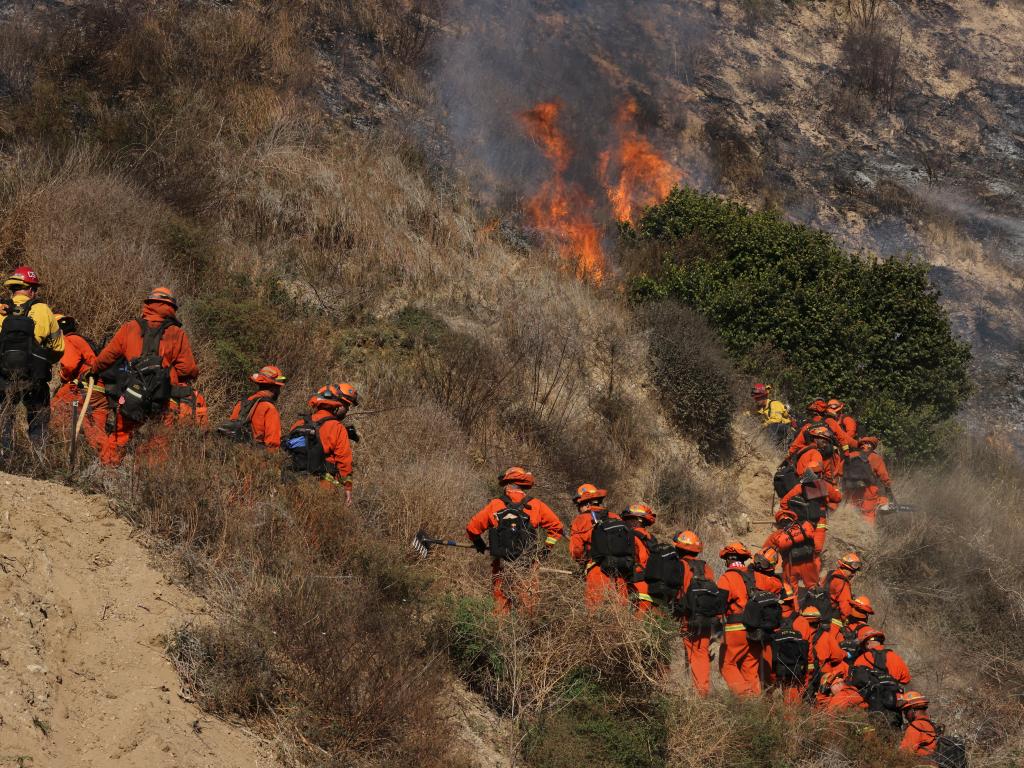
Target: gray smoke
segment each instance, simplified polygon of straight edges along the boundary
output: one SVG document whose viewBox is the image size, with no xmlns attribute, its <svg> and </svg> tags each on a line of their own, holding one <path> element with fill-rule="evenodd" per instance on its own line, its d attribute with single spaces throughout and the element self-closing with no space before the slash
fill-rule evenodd
<svg viewBox="0 0 1024 768">
<path fill-rule="evenodd" d="M 676 118 L 661 113 L 656 104 L 669 102 L 667 91 L 687 82 L 706 35 L 705 12 L 695 4 L 681 3 L 562 0 L 517 0 L 513 2 L 456 0 L 448 12 L 449 26 L 435 53 L 434 79 L 443 107 L 443 116 L 460 163 L 494 203 L 531 194 L 550 173 L 550 165 L 521 129 L 516 116 L 541 101 L 558 100 L 564 105 L 559 124 L 575 151 L 567 176 L 597 198 L 596 160 L 599 152 L 608 146 L 617 110 L 626 99 L 633 96 L 639 105 L 638 127 L 675 165 L 694 172 L 696 161 L 681 155 L 674 139 L 681 127 Z"/>
</svg>

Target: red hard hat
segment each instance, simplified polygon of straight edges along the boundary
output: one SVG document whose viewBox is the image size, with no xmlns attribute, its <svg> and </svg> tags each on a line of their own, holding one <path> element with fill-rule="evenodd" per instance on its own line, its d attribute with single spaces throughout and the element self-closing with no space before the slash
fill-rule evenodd
<svg viewBox="0 0 1024 768">
<path fill-rule="evenodd" d="M 762 383 L 755 383 L 752 387 L 751 394 L 754 399 L 767 399 L 768 393 L 766 385 Z"/>
<path fill-rule="evenodd" d="M 808 404 L 807 409 L 808 410 L 814 413 L 824 413 L 827 407 L 827 402 L 819 398 L 815 400 Z"/>
<path fill-rule="evenodd" d="M 852 572 L 857 572 L 862 568 L 863 562 L 860 556 L 855 552 L 850 552 L 843 556 L 838 561 L 838 565 L 839 567 Z"/>
<path fill-rule="evenodd" d="M 5 286 L 10 288 L 39 287 L 41 283 L 35 270 L 28 266 L 22 265 L 15 268 L 5 282 Z"/>
<path fill-rule="evenodd" d="M 257 372 L 249 376 L 250 380 L 257 384 L 273 386 L 283 386 L 286 380 L 281 369 L 273 365 L 268 365 L 263 367 Z"/>
<path fill-rule="evenodd" d="M 499 476 L 499 485 L 513 484 L 527 488 L 534 486 L 534 477 L 532 473 L 519 466 L 514 466 L 507 469 L 503 474 Z"/>
</svg>

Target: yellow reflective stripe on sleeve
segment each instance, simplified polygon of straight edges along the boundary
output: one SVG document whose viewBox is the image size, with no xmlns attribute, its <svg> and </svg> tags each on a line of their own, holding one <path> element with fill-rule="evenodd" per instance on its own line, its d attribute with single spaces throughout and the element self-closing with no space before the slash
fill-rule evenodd
<svg viewBox="0 0 1024 768">
<path fill-rule="evenodd" d="M 553 546 L 557 543 L 557 539 L 551 536 L 547 536 L 545 540 L 545 545 L 550 546 L 548 547 Z"/>
<path fill-rule="evenodd" d="M 729 624 L 725 625 L 724 630 L 726 632 L 738 631 L 745 630 L 745 626 L 742 623 L 738 624 Z"/>
<path fill-rule="evenodd" d="M 638 600 L 645 601 L 653 603 L 654 601 L 648 594 L 637 592 L 636 596 Z"/>
<path fill-rule="evenodd" d="M 832 625 L 837 627 L 841 629 L 845 626 L 841 618 L 833 618 L 831 621 Z"/>
<path fill-rule="evenodd" d="M 827 530 L 828 526 L 827 525 L 827 518 L 823 517 L 819 519 L 815 529 Z"/>
</svg>

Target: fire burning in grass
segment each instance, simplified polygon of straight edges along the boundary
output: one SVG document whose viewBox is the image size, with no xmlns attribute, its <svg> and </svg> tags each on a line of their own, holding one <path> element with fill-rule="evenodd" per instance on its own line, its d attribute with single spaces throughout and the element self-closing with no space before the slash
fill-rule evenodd
<svg viewBox="0 0 1024 768">
<path fill-rule="evenodd" d="M 563 257 L 574 266 L 577 275 L 600 281 L 607 268 L 602 239 L 606 214 L 580 184 L 566 178 L 573 155 L 571 144 L 557 123 L 563 106 L 557 100 L 540 103 L 518 116 L 520 124 L 551 164 L 552 175 L 529 200 L 527 208 L 532 225 L 554 238 Z M 618 221 L 630 221 L 639 209 L 662 200 L 683 176 L 682 172 L 659 154 L 649 140 L 640 134 L 636 126 L 637 103 L 631 98 L 620 108 L 615 127 L 615 145 L 599 154 L 597 161 L 597 174 L 606 194 L 611 213 Z"/>
</svg>

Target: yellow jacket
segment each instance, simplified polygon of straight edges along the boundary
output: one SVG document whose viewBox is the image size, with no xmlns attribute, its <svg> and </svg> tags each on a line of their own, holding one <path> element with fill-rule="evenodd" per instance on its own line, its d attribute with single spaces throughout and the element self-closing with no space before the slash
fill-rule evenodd
<svg viewBox="0 0 1024 768">
<path fill-rule="evenodd" d="M 56 318 L 51 309 L 44 303 L 38 302 L 30 308 L 28 315 L 34 322 L 36 340 L 39 345 L 52 353 L 53 361 L 59 360 L 64 350 L 64 339 Z M 16 295 L 12 297 L 12 302 L 17 306 L 27 303 L 31 299 L 24 295 Z M 0 318 L 0 329 L 7 316 L 3 314 Z"/>
<path fill-rule="evenodd" d="M 758 411 L 762 418 L 762 423 L 765 425 L 779 423 L 789 423 L 791 418 L 784 403 L 778 400 L 774 400 L 768 399 L 764 407 L 759 409 Z"/>
</svg>

